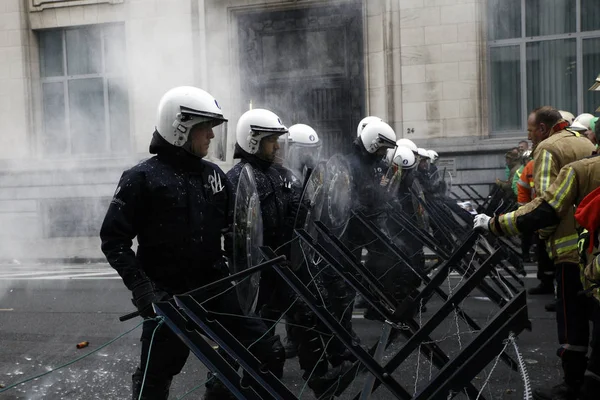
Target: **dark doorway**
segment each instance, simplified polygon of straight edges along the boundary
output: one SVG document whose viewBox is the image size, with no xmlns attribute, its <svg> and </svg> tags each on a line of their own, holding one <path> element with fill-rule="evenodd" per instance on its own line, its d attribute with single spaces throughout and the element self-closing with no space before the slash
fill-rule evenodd
<svg viewBox="0 0 600 400">
<path fill-rule="evenodd" d="M 251 101 L 254 108 L 267 108 L 277 113 L 288 127 L 296 123 L 307 123 L 317 131 L 324 143 L 324 156 L 328 157 L 336 153 L 348 151 L 356 133 L 356 126 L 364 114 L 363 35 L 362 2 L 358 1 L 335 6 L 328 5 L 282 11 L 254 12 L 239 15 L 240 62 L 242 98 L 242 109 L 247 109 Z"/>
</svg>

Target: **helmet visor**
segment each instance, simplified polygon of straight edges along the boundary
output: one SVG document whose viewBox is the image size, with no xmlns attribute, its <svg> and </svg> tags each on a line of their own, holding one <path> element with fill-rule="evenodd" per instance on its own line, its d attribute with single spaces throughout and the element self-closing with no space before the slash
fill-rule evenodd
<svg viewBox="0 0 600 400">
<path fill-rule="evenodd" d="M 378 148 L 384 147 L 385 148 L 395 148 L 396 146 L 396 142 L 388 138 L 381 134 L 378 134 L 377 142 L 378 146 Z"/>
<path fill-rule="evenodd" d="M 218 125 L 213 127 L 214 138 L 211 140 L 209 148 L 209 157 L 214 160 L 222 161 L 223 162 L 227 161 L 227 122 L 220 121 Z"/>
<path fill-rule="evenodd" d="M 290 140 L 289 142 L 289 135 L 285 134 L 284 135 L 280 135 L 278 139 L 279 151 L 278 150 L 275 160 L 275 164 L 285 165 L 289 147 Z"/>
<path fill-rule="evenodd" d="M 317 145 L 307 145 L 296 143 L 291 143 L 285 160 L 287 167 L 297 172 L 304 173 L 306 169 L 314 169 L 320 160 L 322 149 L 321 141 Z"/>
</svg>

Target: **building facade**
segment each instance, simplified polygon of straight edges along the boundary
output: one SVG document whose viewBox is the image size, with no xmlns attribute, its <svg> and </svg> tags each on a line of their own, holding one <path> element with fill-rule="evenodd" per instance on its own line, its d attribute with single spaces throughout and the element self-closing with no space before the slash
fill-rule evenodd
<svg viewBox="0 0 600 400">
<path fill-rule="evenodd" d="M 365 115 L 377 115 L 389 123 L 400 137 L 412 138 L 420 147 L 436 149 L 457 183 L 487 183 L 503 175 L 503 153 L 526 137 L 527 110 L 548 103 L 577 114 L 600 106 L 598 94 L 586 90 L 600 71 L 600 2 L 593 0 L 317 0 L 1 0 L 0 7 L 0 222 L 3 226 L 0 258 L 99 257 L 98 227 L 122 170 L 148 156 L 147 150 L 155 122 L 156 105 L 163 92 L 177 85 L 195 85 L 215 95 L 229 120 L 228 135 L 216 138 L 214 159 L 226 169 L 232 166 L 236 119 L 251 106 L 274 109 L 288 125 L 301 122 L 313 125 L 323 138 L 327 155 L 349 148 L 358 122 Z"/>
</svg>

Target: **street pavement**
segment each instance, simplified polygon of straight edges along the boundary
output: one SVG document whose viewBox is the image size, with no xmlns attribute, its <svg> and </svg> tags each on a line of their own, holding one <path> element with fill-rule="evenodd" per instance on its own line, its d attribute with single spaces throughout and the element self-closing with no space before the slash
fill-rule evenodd
<svg viewBox="0 0 600 400">
<path fill-rule="evenodd" d="M 133 328 L 142 321 L 138 318 L 121 324 L 117 318 L 133 310 L 129 294 L 116 273 L 107 264 L 29 265 L 0 264 L 0 385 L 8 386 L 55 369 L 88 353 Z M 0 400 L 69 399 L 130 399 L 131 374 L 138 363 L 140 326 L 134 331 L 95 353 L 59 370 L 0 393 Z M 523 332 L 516 341 L 527 369 L 531 386 L 557 383 L 560 378 L 560 365 L 556 353 L 556 336 L 555 315 L 544 310 L 544 304 L 551 300 L 552 296 L 529 296 L 529 315 L 534 330 Z M 482 395 L 487 399 L 523 399 L 524 384 L 520 374 L 512 372 L 501 362 L 494 361 L 472 381 L 478 387 L 485 385 Z M 423 356 L 417 356 L 415 351 L 393 375 L 411 393 L 423 387 L 436 371 Z M 451 316 L 432 334 L 433 338 L 452 358 L 467 344 L 472 334 L 464 324 Z M 170 399 L 179 399 L 206 379 L 206 370 L 192 354 L 182 373 L 174 379 Z M 461 306 L 483 326 L 499 308 L 483 296 L 475 292 Z M 313 398 L 308 388 L 304 388 L 297 359 L 287 361 L 283 382 L 304 400 Z M 364 345 L 376 343 L 382 324 L 362 318 L 361 312 L 355 312 L 354 328 Z M 429 303 L 426 311 L 415 317 L 424 323 L 440 303 L 434 299 Z M 350 399 L 362 385 L 367 374 L 360 374 L 351 389 L 341 397 Z M 525 280 L 526 287 L 536 286 L 532 265 L 528 267 L 529 276 Z M 381 387 L 371 398 L 378 399 L 394 398 Z M 388 360 L 403 343 L 403 339 L 391 347 L 384 359 Z M 187 395 L 185 399 L 199 399 L 203 391 L 203 387 Z M 77 350 L 76 343 L 89 341 L 89 347 Z M 449 287 L 456 286 L 460 277 L 456 276 L 449 280 Z M 506 352 L 516 359 L 513 347 L 509 344 Z M 283 335 L 283 326 L 279 324 L 277 331 Z"/>
</svg>

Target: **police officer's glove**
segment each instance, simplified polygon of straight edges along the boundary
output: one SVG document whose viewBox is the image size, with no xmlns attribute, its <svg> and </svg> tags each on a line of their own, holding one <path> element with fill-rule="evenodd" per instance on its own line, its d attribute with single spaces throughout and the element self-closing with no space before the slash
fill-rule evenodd
<svg viewBox="0 0 600 400">
<path fill-rule="evenodd" d="M 279 261 L 277 264 L 279 267 L 289 269 L 293 269 L 293 265 L 290 260 L 285 259 L 287 260 Z"/>
<path fill-rule="evenodd" d="M 225 258 L 221 257 L 212 265 L 212 269 L 219 279 L 223 278 L 229 275 L 230 273 L 229 267 Z"/>
<path fill-rule="evenodd" d="M 143 318 L 151 318 L 156 316 L 152 307 L 153 303 L 167 299 L 169 295 L 165 292 L 157 289 L 150 280 L 143 280 L 132 287 L 133 304 L 134 304 Z"/>
<path fill-rule="evenodd" d="M 491 217 L 490 217 L 485 214 L 477 214 L 474 219 L 474 227 L 473 225 L 474 230 L 486 231 L 490 231 L 490 223 Z"/>
</svg>

